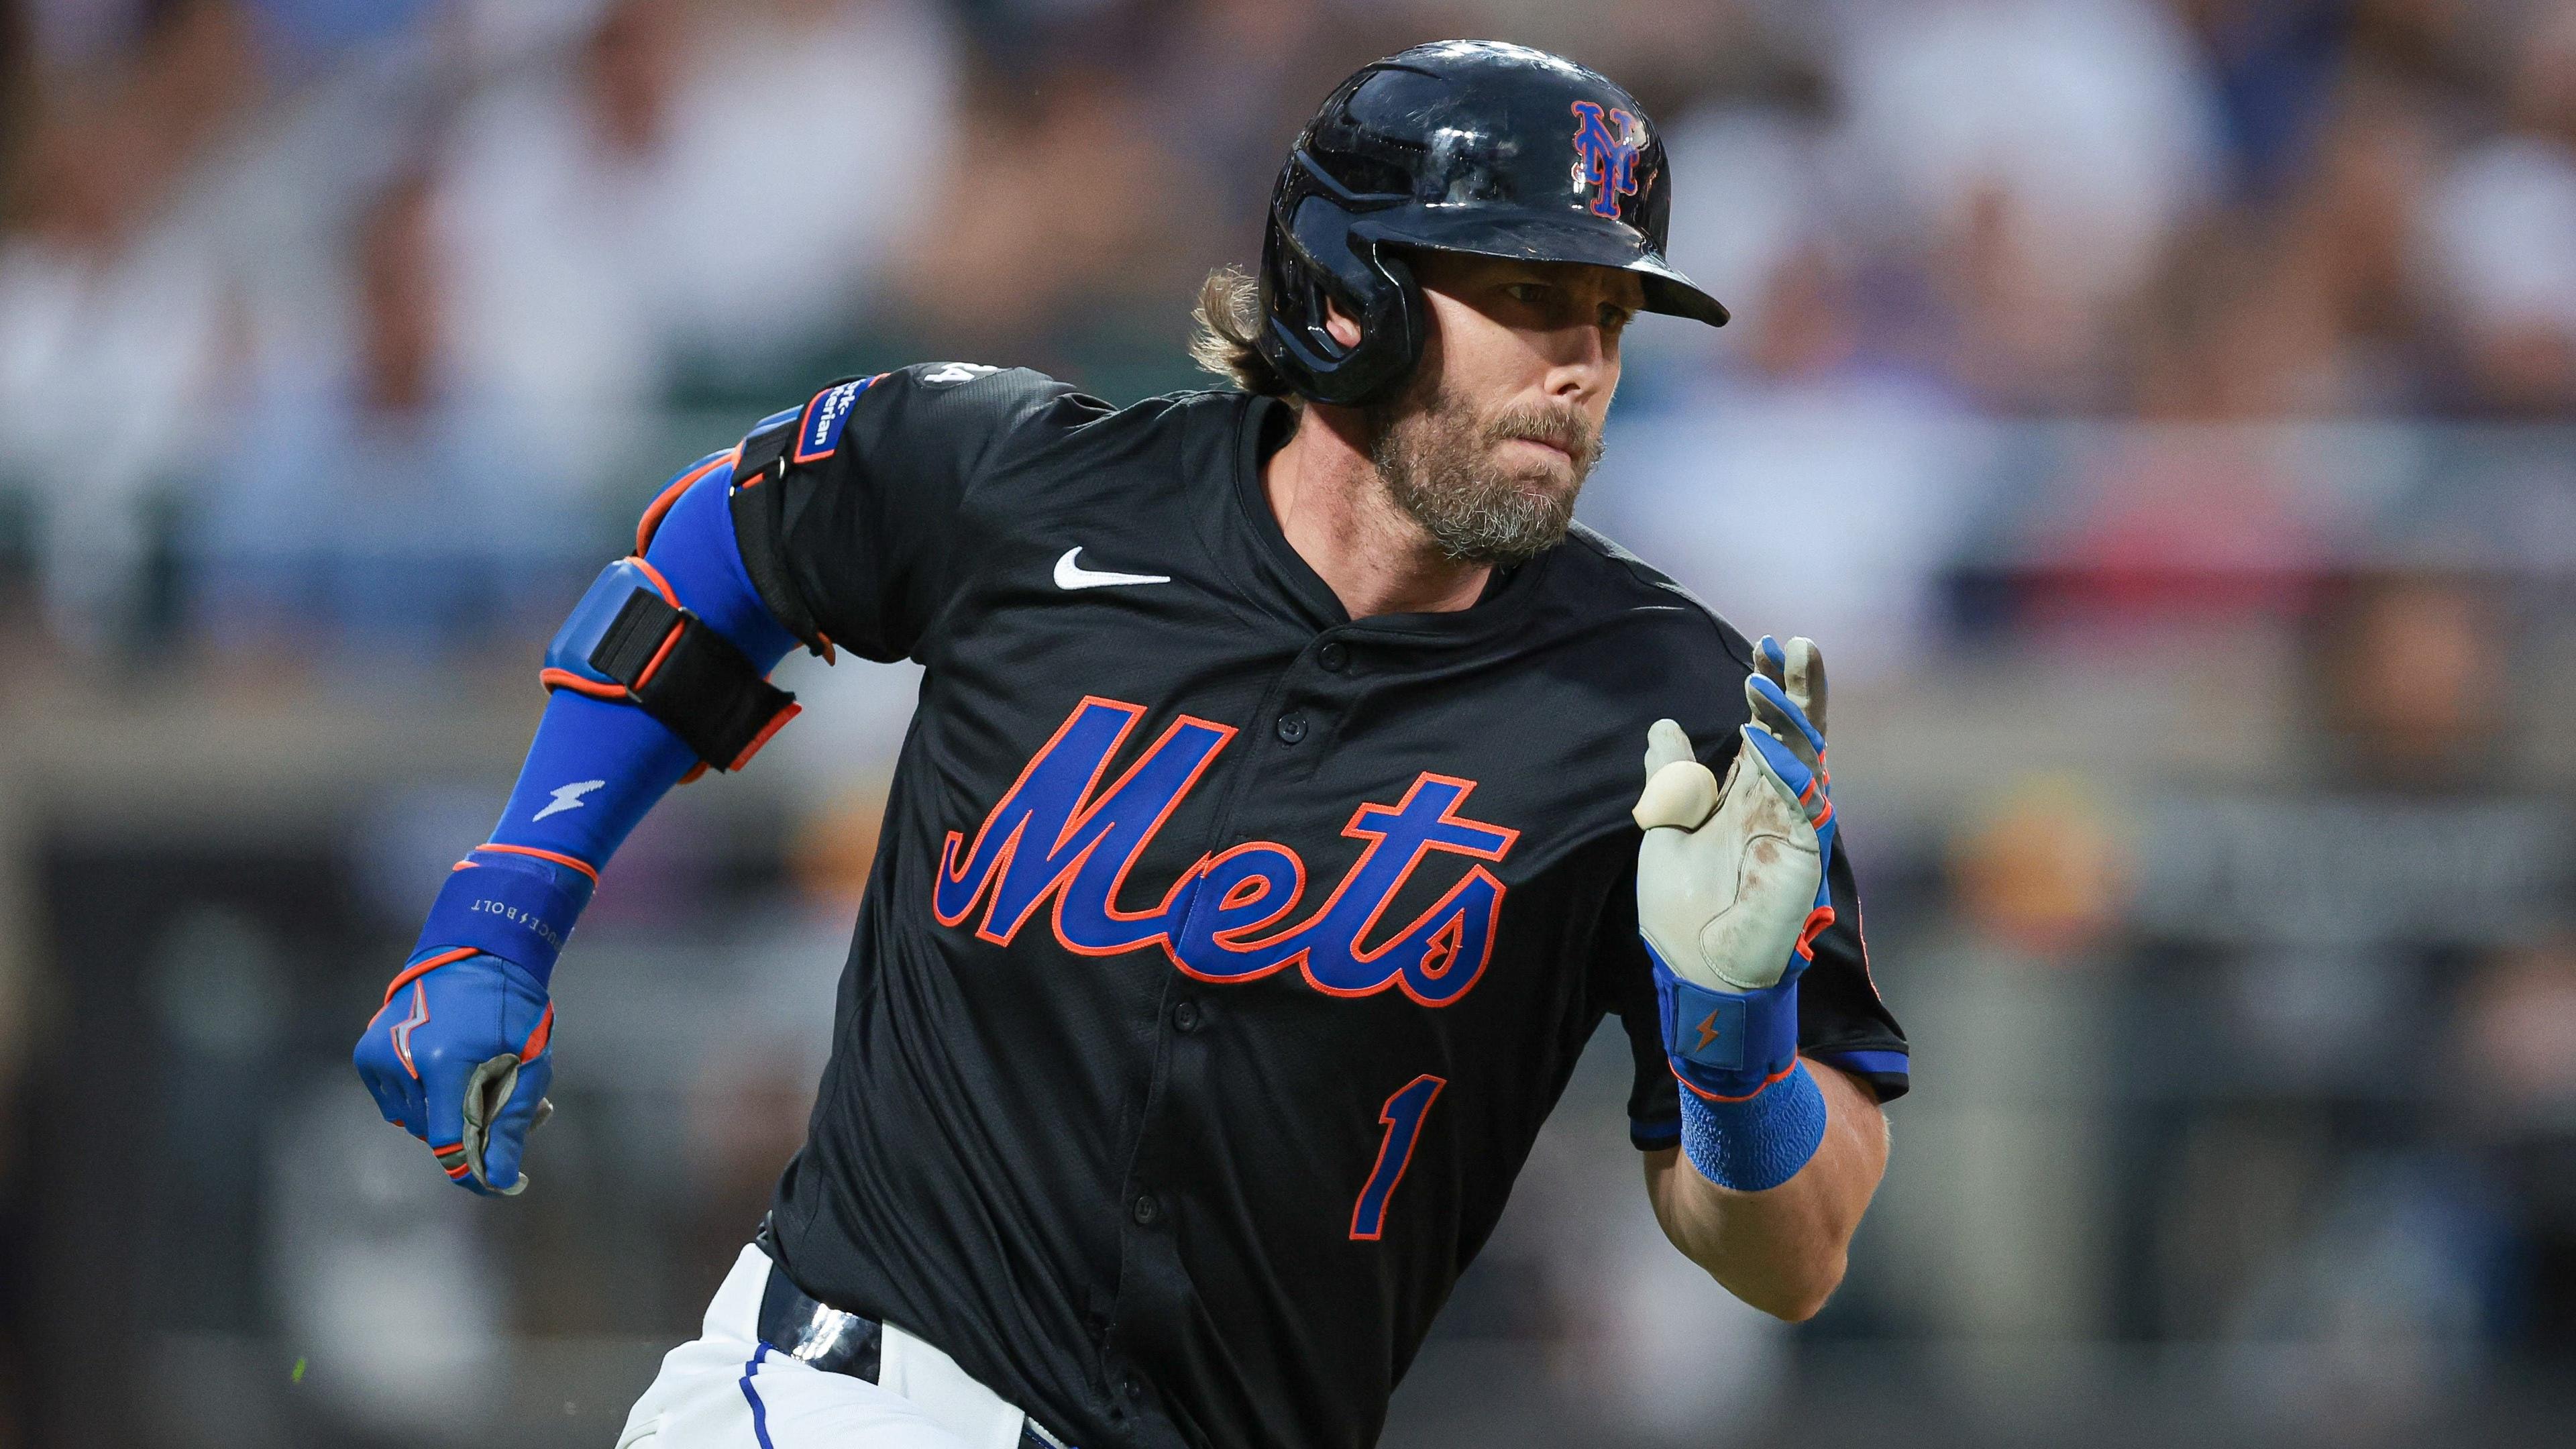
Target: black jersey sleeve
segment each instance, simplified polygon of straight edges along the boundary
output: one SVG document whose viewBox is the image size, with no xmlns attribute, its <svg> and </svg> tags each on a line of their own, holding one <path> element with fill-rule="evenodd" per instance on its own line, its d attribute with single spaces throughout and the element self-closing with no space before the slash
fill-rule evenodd
<svg viewBox="0 0 2576 1449">
<path fill-rule="evenodd" d="M 1869 970 L 1861 903 L 1844 828 L 1838 827 L 1828 873 L 1836 920 L 1813 942 L 1814 960 L 1800 980 L 1800 1049 L 1803 1056 L 1837 1067 L 1866 1082 L 1883 1103 L 1905 1094 L 1910 1085 L 1908 1043 L 1901 1027 L 1879 993 Z"/>
<path fill-rule="evenodd" d="M 881 662 L 913 655 L 979 556 L 985 520 L 976 507 L 980 489 L 1029 439 L 1106 407 L 1037 372 L 933 362 L 835 385 L 798 410 L 795 431 L 772 476 L 737 483 L 735 518 L 746 569 L 774 614 L 810 646 L 846 649 Z M 762 486 L 776 490 L 767 501 L 754 496 Z"/>
<path fill-rule="evenodd" d="M 1858 891 L 1848 852 L 1848 825 L 1838 829 L 1828 872 L 1836 919 L 1813 943 L 1814 959 L 1799 981 L 1800 1055 L 1837 1067 L 1866 1082 L 1883 1103 L 1904 1094 L 1909 1088 L 1909 1049 L 1901 1027 L 1881 998 L 1869 973 Z M 1601 943 L 1608 998 L 1630 1041 L 1635 1072 L 1628 1108 L 1632 1141 L 1641 1151 L 1673 1147 L 1680 1142 L 1679 1089 L 1663 1049 L 1651 965 L 1636 928 L 1634 854 L 1621 882 L 1611 893 Z"/>
</svg>

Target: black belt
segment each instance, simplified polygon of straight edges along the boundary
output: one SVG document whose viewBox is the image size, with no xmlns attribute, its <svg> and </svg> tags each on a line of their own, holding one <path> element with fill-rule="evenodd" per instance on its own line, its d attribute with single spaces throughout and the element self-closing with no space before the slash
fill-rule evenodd
<svg viewBox="0 0 2576 1449">
<path fill-rule="evenodd" d="M 824 1304 L 798 1288 L 772 1260 L 757 1320 L 758 1338 L 775 1350 L 819 1370 L 844 1374 L 872 1383 L 879 1381 L 884 1326 L 878 1321 Z M 1063 1445 L 1044 1436 L 1025 1417 L 1020 1439 L 1021 1449 L 1063 1449 Z"/>
</svg>

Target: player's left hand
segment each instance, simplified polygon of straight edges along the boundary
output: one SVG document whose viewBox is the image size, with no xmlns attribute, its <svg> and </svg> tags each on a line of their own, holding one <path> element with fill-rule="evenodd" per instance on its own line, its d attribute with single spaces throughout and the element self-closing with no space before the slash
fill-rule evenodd
<svg viewBox="0 0 2576 1449">
<path fill-rule="evenodd" d="M 509 1196 L 523 1192 L 529 1180 L 520 1167 L 527 1133 L 552 1113 L 544 1094 L 550 1082 L 553 1011 L 544 986 L 528 971 L 498 957 L 468 950 L 429 953 L 397 975 L 354 1052 L 355 1065 L 386 1119 L 429 1144 L 442 1170 L 461 1186 L 480 1195 Z"/>
<path fill-rule="evenodd" d="M 1633 815 L 1645 833 L 1638 860 L 1639 927 L 1655 959 L 1668 1050 L 1684 1080 L 1713 1098 L 1732 1099 L 1755 1092 L 1795 1063 L 1795 983 L 1810 958 L 1812 939 L 1834 919 L 1824 869 L 1835 831 L 1823 732 L 1826 689 L 1822 657 L 1811 640 L 1793 637 L 1787 647 L 1765 635 L 1745 687 L 1752 716 L 1723 782 L 1697 761 L 1686 733 L 1673 720 L 1658 721 L 1649 732 L 1646 785 Z"/>
</svg>

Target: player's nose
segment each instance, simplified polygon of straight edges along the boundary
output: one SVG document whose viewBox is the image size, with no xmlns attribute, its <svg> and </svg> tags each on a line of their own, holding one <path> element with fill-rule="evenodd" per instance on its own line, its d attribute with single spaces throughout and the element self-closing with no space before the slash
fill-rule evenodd
<svg viewBox="0 0 2576 1449">
<path fill-rule="evenodd" d="M 1594 322 L 1580 322 L 1557 330 L 1553 337 L 1545 390 L 1552 399 L 1580 403 L 1606 389 L 1613 374 L 1615 352 L 1604 327 Z"/>
</svg>

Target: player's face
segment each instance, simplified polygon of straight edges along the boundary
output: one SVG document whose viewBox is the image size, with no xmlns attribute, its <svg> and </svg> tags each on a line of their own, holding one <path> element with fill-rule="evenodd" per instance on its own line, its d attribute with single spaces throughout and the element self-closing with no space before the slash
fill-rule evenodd
<svg viewBox="0 0 2576 1449">
<path fill-rule="evenodd" d="M 1533 263 L 1446 253 L 1417 253 L 1411 260 L 1428 312 L 1423 361 L 1402 395 L 1367 410 L 1371 455 L 1393 498 L 1452 558 L 1501 565 L 1523 562 L 1564 537 L 1583 480 L 1599 455 L 1602 425 L 1619 377 L 1619 336 L 1644 299 L 1637 278 L 1615 269 L 1564 263 Z"/>
</svg>

